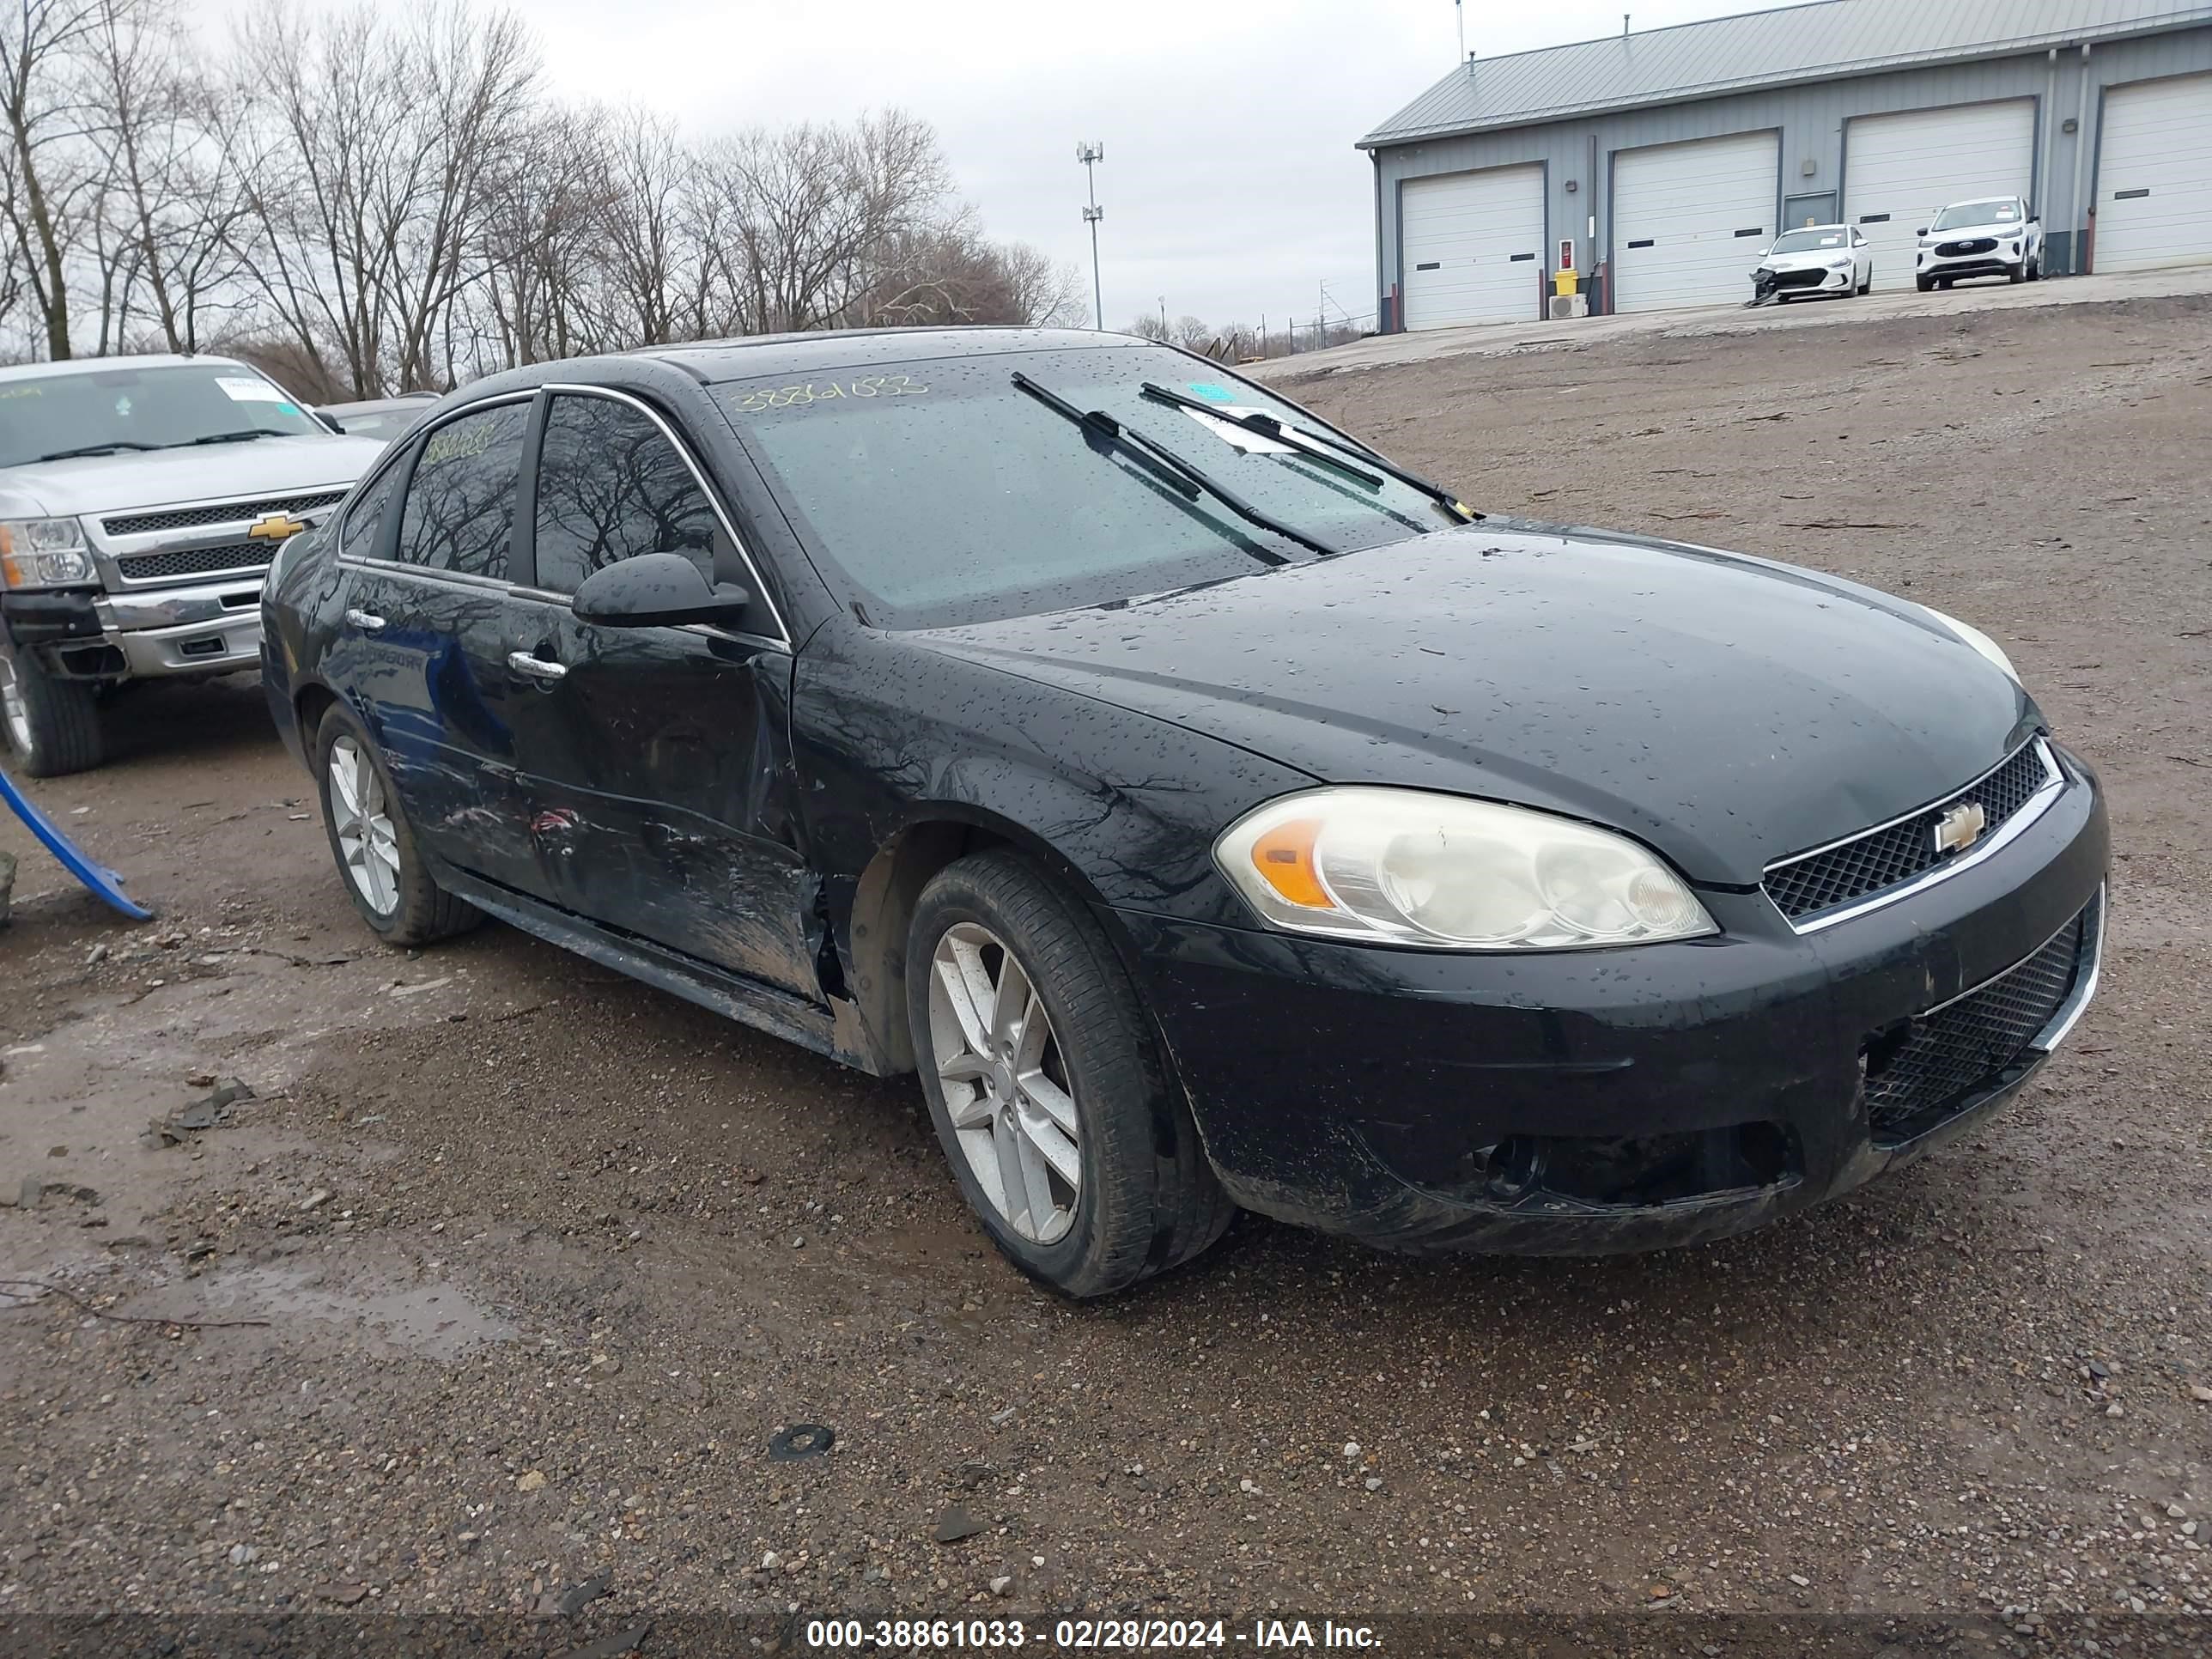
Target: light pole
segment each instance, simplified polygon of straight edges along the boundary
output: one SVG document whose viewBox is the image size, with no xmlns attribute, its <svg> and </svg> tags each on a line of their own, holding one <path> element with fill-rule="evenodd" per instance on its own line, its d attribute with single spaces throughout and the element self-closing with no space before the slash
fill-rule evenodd
<svg viewBox="0 0 2212 1659">
<path fill-rule="evenodd" d="M 1096 202 L 1095 165 L 1103 160 L 1103 141 L 1079 143 L 1078 159 L 1085 167 L 1090 203 L 1083 210 L 1083 217 L 1090 227 L 1093 258 L 1094 281 L 1094 310 L 1096 326 L 1103 332 L 1103 296 L 1099 276 L 1098 224 L 1103 216 L 1103 210 Z"/>
</svg>

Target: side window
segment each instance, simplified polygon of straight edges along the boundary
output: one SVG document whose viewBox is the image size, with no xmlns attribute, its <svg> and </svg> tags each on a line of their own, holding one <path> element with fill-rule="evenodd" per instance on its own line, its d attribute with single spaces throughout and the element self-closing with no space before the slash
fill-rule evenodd
<svg viewBox="0 0 2212 1659">
<path fill-rule="evenodd" d="M 715 556 L 726 544 L 718 518 L 684 460 L 655 423 L 639 410 L 611 399 L 580 394 L 556 394 L 548 412 L 538 477 L 535 533 L 537 584 L 550 592 L 571 592 L 592 573 L 623 559 L 659 551 L 684 552 L 714 580 Z"/>
<path fill-rule="evenodd" d="M 349 507 L 339 531 L 338 544 L 341 555 L 356 557 L 374 556 L 379 531 L 394 492 L 400 466 L 388 465 L 364 493 Z"/>
<path fill-rule="evenodd" d="M 404 564 L 506 580 L 528 404 L 518 401 L 459 417 L 429 432 L 410 476 L 395 556 Z"/>
</svg>

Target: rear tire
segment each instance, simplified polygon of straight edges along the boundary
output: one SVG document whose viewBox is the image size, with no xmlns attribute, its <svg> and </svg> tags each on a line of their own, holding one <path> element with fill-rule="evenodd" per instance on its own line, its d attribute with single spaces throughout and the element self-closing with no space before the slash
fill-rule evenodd
<svg viewBox="0 0 2212 1659">
<path fill-rule="evenodd" d="M 999 1249 L 1025 1273 L 1073 1297 L 1108 1295 L 1198 1255 L 1218 1237 L 1237 1213 L 1209 1165 L 1182 1091 L 1156 1037 L 1136 987 L 1107 937 L 1079 900 L 1018 854 L 996 849 L 959 859 L 933 878 L 920 896 L 906 947 L 908 1016 L 928 1110 L 962 1192 Z"/>
<path fill-rule="evenodd" d="M 364 730 L 342 706 L 327 709 L 315 732 L 311 750 L 329 843 L 349 896 L 365 921 L 388 945 L 403 947 L 422 945 L 468 930 L 481 921 L 483 915 L 465 901 L 440 889 L 426 871 L 415 836 L 381 760 Z"/>
<path fill-rule="evenodd" d="M 90 769 L 100 764 L 104 751 L 96 683 L 59 679 L 51 675 L 33 655 L 0 644 L 0 703 L 8 749 L 22 771 L 32 778 L 46 778 Z"/>
</svg>

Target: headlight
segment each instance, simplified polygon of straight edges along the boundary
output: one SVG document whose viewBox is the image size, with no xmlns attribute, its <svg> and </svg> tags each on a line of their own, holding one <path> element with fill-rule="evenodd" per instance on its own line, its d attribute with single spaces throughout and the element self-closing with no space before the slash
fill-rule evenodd
<svg viewBox="0 0 2212 1659">
<path fill-rule="evenodd" d="M 1851 269 L 1855 261 L 1848 256 L 1830 260 L 1828 264 L 1829 270 L 1844 270 Z"/>
<path fill-rule="evenodd" d="M 1218 839 L 1214 855 L 1224 874 L 1264 921 L 1291 931 L 1444 950 L 1555 950 L 1686 939 L 1717 931 L 1698 899 L 1658 858 L 1627 838 L 1545 812 L 1409 789 L 1335 787 L 1286 797 L 1247 813 Z"/>
<path fill-rule="evenodd" d="M 95 579 L 91 560 L 78 520 L 72 519 L 43 519 L 0 522 L 0 578 L 11 589 L 86 583 Z"/>
<path fill-rule="evenodd" d="M 2007 654 L 1991 638 L 1978 629 L 1932 607 L 1923 607 L 1942 625 L 1986 659 L 2002 670 L 2017 684 L 2021 683 L 2020 675 Z"/>
</svg>

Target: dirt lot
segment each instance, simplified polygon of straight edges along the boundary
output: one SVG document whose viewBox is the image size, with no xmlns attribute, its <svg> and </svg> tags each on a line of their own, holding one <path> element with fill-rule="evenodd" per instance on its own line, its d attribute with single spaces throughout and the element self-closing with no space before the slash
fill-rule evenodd
<svg viewBox="0 0 2212 1659">
<path fill-rule="evenodd" d="M 496 927 L 416 957 L 375 949 L 344 902 L 303 777 L 276 746 L 251 684 L 138 695 L 107 769 L 37 787 L 40 799 L 162 912 L 144 928 L 114 926 L 9 823 L 23 868 L 6 934 L 0 1165 L 0 1617 L 89 1609 L 548 1613 L 550 1650 L 657 1613 L 870 1610 L 1286 1614 L 1681 1610 L 1662 1643 L 1702 1613 L 2182 1613 L 2212 1602 L 2212 1091 L 2205 1079 L 2212 884 L 2212 301 L 2197 298 L 1960 315 L 1437 362 L 1289 388 L 1484 504 L 1797 558 L 1955 610 L 2007 642 L 2062 733 L 2104 769 L 2119 848 L 2106 989 L 2066 1051 L 1982 1138 L 1807 1218 L 1724 1246 L 1633 1261 L 1407 1263 L 1249 1219 L 1195 1267 L 1105 1306 L 1042 1297 L 987 1250 L 960 1206 L 911 1085 L 867 1081 Z M 148 1121 L 208 1091 L 193 1076 L 240 1078 L 255 1095 L 173 1146 L 141 1144 Z M 828 1456 L 773 1462 L 769 1437 L 794 1422 L 835 1428 Z M 609 1594 L 565 1621 L 556 1598 L 604 1576 Z M 933 1535 L 955 1508 L 979 1529 L 950 1544 Z"/>
</svg>

